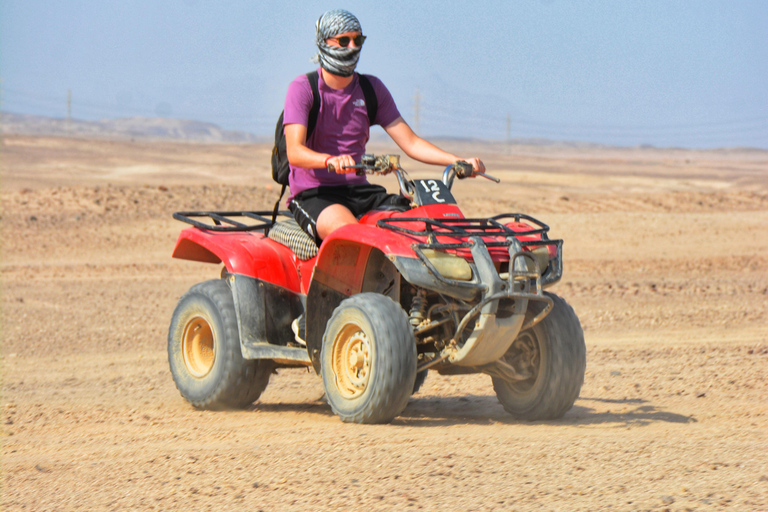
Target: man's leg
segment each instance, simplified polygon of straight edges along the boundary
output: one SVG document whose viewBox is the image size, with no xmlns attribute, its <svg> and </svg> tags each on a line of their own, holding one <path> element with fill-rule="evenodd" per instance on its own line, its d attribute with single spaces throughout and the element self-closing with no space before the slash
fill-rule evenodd
<svg viewBox="0 0 768 512">
<path fill-rule="evenodd" d="M 316 224 L 319 238 L 324 240 L 334 230 L 345 225 L 358 223 L 356 218 L 350 210 L 341 204 L 334 204 L 324 208 L 318 217 Z"/>
</svg>

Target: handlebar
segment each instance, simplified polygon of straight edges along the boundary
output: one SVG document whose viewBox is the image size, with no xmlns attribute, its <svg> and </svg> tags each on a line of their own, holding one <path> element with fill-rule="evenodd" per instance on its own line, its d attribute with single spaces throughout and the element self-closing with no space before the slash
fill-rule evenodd
<svg viewBox="0 0 768 512">
<path fill-rule="evenodd" d="M 343 167 L 343 169 L 356 169 L 356 174 L 359 175 L 380 173 L 381 174 L 387 174 L 397 169 L 401 169 L 399 161 L 399 155 L 385 155 L 377 156 L 369 154 L 362 155 L 360 163 L 350 166 Z M 328 172 L 335 172 L 335 166 L 328 164 Z"/>
<path fill-rule="evenodd" d="M 480 176 L 500 184 L 501 180 L 492 176 L 482 172 L 474 171 L 472 165 L 465 161 L 457 161 L 457 162 L 446 167 L 444 171 L 442 181 L 451 190 L 453 182 L 455 178 L 464 179 L 470 177 Z"/>
<path fill-rule="evenodd" d="M 383 155 L 377 156 L 369 154 L 363 154 L 359 164 L 344 167 L 344 169 L 356 169 L 356 175 L 375 174 L 380 174 L 384 175 L 394 172 L 398 180 L 402 194 L 412 200 L 414 191 L 412 181 L 400 164 L 400 155 Z M 441 181 L 450 189 L 456 176 L 462 179 L 470 177 L 480 176 L 498 183 L 499 179 L 482 172 L 475 171 L 470 163 L 460 160 L 446 167 Z M 327 170 L 335 173 L 335 166 L 328 164 Z"/>
</svg>

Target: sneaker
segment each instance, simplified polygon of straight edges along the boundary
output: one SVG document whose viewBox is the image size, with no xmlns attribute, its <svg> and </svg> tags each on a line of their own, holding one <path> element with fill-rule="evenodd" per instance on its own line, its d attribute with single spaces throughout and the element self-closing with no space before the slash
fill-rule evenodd
<svg viewBox="0 0 768 512">
<path fill-rule="evenodd" d="M 291 325 L 291 327 L 295 337 L 295 341 L 301 345 L 306 347 L 306 342 L 304 341 L 306 330 L 306 323 L 304 314 L 301 314 L 298 318 L 294 319 Z"/>
</svg>

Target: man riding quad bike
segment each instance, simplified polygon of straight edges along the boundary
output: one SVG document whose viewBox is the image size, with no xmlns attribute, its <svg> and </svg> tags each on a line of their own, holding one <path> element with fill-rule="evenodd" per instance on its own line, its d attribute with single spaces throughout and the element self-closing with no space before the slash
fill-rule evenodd
<svg viewBox="0 0 768 512">
<path fill-rule="evenodd" d="M 477 175 L 468 164 L 460 162 L 446 168 L 442 179 L 412 180 L 400 166 L 398 155 L 364 156 L 357 172 L 394 174 L 412 209 L 372 210 L 356 223 L 337 229 L 318 246 L 299 228 L 288 212 L 280 212 L 280 222 L 273 222 L 270 211 L 206 212 L 178 212 L 173 217 L 193 225 L 181 232 L 172 256 L 188 260 L 225 264 L 220 278 L 195 285 L 179 300 L 170 325 L 168 351 L 172 376 L 183 397 L 196 407 L 205 409 L 242 408 L 258 400 L 275 368 L 310 366 L 322 377 L 326 398 L 334 413 L 344 421 L 362 423 L 388 423 L 400 414 L 431 369 L 443 375 L 484 373 L 490 376 L 499 401 L 513 417 L 528 420 L 556 419 L 564 415 L 578 397 L 585 373 L 586 353 L 581 324 L 570 306 L 559 296 L 543 291 L 562 277 L 562 240 L 549 240 L 548 225 L 521 213 L 502 214 L 489 218 L 465 218 L 450 191 L 455 179 Z"/>
</svg>

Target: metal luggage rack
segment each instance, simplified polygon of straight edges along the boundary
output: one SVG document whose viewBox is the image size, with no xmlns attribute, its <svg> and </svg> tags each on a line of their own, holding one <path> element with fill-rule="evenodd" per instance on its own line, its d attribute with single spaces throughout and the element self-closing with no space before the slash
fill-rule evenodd
<svg viewBox="0 0 768 512">
<path fill-rule="evenodd" d="M 471 249 L 473 245 L 472 241 L 457 243 L 413 243 L 412 248 L 420 260 L 438 280 L 451 286 L 470 288 L 478 288 L 478 284 L 470 282 L 454 280 L 442 276 L 424 253 L 424 249 L 441 250 L 448 250 Z M 531 247 L 552 245 L 556 246 L 556 257 L 550 260 L 550 264 L 542 274 L 538 268 L 538 263 L 534 263 L 537 269 L 535 273 L 527 277 L 540 278 L 541 284 L 548 285 L 557 281 L 562 277 L 562 239 L 552 240 L 517 241 L 521 247 Z M 513 244 L 509 240 L 493 242 L 483 242 L 486 247 L 508 247 Z M 515 253 L 511 259 L 519 257 L 531 258 L 528 253 Z"/>
<path fill-rule="evenodd" d="M 174 219 L 187 223 L 197 228 L 211 231 L 220 232 L 261 231 L 267 230 L 273 226 L 273 211 L 241 211 L 207 212 L 202 211 L 192 212 L 177 212 L 172 215 Z M 287 211 L 278 211 L 276 217 L 286 217 L 293 218 L 292 214 Z M 259 223 L 244 223 L 234 218 L 240 218 L 251 219 Z M 210 219 L 210 223 L 202 222 L 197 218 L 206 218 Z"/>
<path fill-rule="evenodd" d="M 461 239 L 465 239 L 471 236 L 478 236 L 484 239 L 490 237 L 527 236 L 541 234 L 541 240 L 534 244 L 520 241 L 525 245 L 548 245 L 554 242 L 548 240 L 547 233 L 550 227 L 529 215 L 515 213 L 517 214 L 502 214 L 494 217 L 473 219 L 459 218 L 455 219 L 447 218 L 442 219 L 426 218 L 391 218 L 378 220 L 377 225 L 382 228 L 415 236 L 426 237 L 434 244 L 437 236 Z M 537 227 L 524 231 L 515 231 L 498 221 L 513 218 L 515 222 L 528 221 Z M 409 222 L 424 222 L 424 230 L 413 230 L 401 225 Z M 498 242 L 486 241 L 486 246 L 506 246 L 506 242 Z"/>
<path fill-rule="evenodd" d="M 468 238 L 478 236 L 486 247 L 508 247 L 513 244 L 508 238 L 513 236 L 520 247 L 556 246 L 556 254 L 543 274 L 537 269 L 537 276 L 529 276 L 540 279 L 540 285 L 547 285 L 557 281 L 562 277 L 562 239 L 549 240 L 547 233 L 550 227 L 529 215 L 519 214 L 502 214 L 491 218 L 473 219 L 394 218 L 378 220 L 377 225 L 382 228 L 428 239 L 427 243 L 415 243 L 412 247 L 417 256 L 437 279 L 448 285 L 467 288 L 476 288 L 479 284 L 470 282 L 454 280 L 442 276 L 423 253 L 423 249 L 446 250 L 472 249 L 473 244 Z M 524 220 L 535 225 L 533 229 L 522 231 L 515 231 L 498 221 L 510 218 L 517 222 Z M 397 224 L 408 222 L 424 222 L 424 230 L 413 230 Z M 522 236 L 530 236 L 541 233 L 541 240 L 518 240 Z M 437 237 L 454 238 L 458 240 L 453 243 L 438 242 Z M 516 253 L 511 257 L 531 257 L 522 253 Z M 503 237 L 503 240 L 488 240 L 495 237 Z"/>
</svg>

